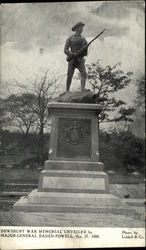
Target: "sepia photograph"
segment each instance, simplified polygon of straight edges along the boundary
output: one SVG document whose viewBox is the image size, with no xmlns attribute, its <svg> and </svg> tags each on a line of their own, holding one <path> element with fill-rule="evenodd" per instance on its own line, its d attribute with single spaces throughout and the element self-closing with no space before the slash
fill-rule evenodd
<svg viewBox="0 0 146 250">
<path fill-rule="evenodd" d="M 146 203 L 145 196 L 145 72 L 145 2 L 140 0 L 126 1 L 111 1 L 57 1 L 21 2 L 5 1 L 1 3 L 0 74 L 0 249 L 36 249 L 120 247 L 145 247 L 145 224 L 146 220 L 145 207 Z"/>
</svg>

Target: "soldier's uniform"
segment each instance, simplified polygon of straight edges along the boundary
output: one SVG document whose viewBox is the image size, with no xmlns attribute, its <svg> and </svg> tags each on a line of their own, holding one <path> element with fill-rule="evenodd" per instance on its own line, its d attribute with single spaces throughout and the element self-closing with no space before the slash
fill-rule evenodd
<svg viewBox="0 0 146 250">
<path fill-rule="evenodd" d="M 81 90 L 83 90 L 85 89 L 86 75 L 85 61 L 84 56 L 88 55 L 87 54 L 87 50 L 86 50 L 83 55 L 75 58 L 68 62 L 67 80 L 66 85 L 66 90 L 69 91 L 71 83 L 75 68 L 77 68 L 79 71 L 81 75 Z M 87 42 L 85 38 L 80 34 L 75 34 L 71 36 L 67 39 L 64 50 L 64 52 L 67 56 L 72 55 L 77 52 L 86 45 L 87 45 Z M 75 31 L 73 28 L 71 29 L 74 31 Z M 76 27 L 75 25 L 74 27 Z"/>
</svg>

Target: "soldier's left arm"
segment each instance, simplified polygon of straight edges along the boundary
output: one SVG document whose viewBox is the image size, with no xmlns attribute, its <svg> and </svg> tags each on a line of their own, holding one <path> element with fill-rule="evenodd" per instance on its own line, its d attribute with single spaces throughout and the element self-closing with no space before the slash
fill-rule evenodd
<svg viewBox="0 0 146 250">
<path fill-rule="evenodd" d="M 71 54 L 70 53 L 69 46 L 70 48 L 70 39 L 69 37 L 66 41 L 64 49 L 64 53 L 67 55 Z"/>
</svg>

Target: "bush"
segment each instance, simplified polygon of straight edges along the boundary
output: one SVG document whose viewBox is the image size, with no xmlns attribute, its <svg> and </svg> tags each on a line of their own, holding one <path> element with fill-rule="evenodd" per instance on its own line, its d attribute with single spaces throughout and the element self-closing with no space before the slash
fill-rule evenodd
<svg viewBox="0 0 146 250">
<path fill-rule="evenodd" d="M 2 147 L 5 155 L 14 156 L 21 156 L 23 163 L 23 165 L 28 164 L 34 161 L 40 161 L 37 158 L 39 154 L 39 135 L 37 134 L 31 134 L 31 133 L 26 136 L 25 136 L 20 133 L 14 132 L 5 131 L 1 132 L 2 143 Z M 48 134 L 44 134 L 44 143 L 43 156 L 43 160 L 49 159 L 48 158 L 48 154 L 49 144 L 50 135 Z"/>
<path fill-rule="evenodd" d="M 105 164 L 105 169 L 108 170 L 113 169 L 117 172 L 123 173 L 130 173 L 134 171 L 137 171 L 141 173 L 144 173 L 145 158 L 144 149 L 145 147 L 144 140 L 140 138 L 138 138 L 129 131 L 120 131 L 119 133 L 113 132 L 109 134 L 110 133 L 100 131 L 100 137 L 99 135 L 100 141 L 99 145 L 100 147 L 100 153 L 101 159 Z"/>
</svg>

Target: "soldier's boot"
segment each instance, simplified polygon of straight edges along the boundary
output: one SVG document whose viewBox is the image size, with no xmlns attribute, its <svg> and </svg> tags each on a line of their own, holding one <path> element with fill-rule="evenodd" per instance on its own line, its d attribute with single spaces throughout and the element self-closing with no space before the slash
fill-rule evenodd
<svg viewBox="0 0 146 250">
<path fill-rule="evenodd" d="M 70 90 L 71 80 L 67 79 L 66 86 L 66 92 L 68 92 Z"/>
</svg>

